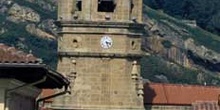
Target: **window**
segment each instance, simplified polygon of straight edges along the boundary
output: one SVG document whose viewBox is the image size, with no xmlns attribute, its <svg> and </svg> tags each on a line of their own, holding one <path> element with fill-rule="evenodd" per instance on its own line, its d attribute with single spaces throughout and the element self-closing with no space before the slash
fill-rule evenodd
<svg viewBox="0 0 220 110">
<path fill-rule="evenodd" d="M 82 11 L 82 0 L 77 0 L 76 5 L 77 12 L 78 11 Z"/>
<path fill-rule="evenodd" d="M 134 7 L 133 0 L 130 0 L 130 12 L 131 14 Z"/>
<path fill-rule="evenodd" d="M 73 47 L 76 48 L 78 47 L 78 43 L 77 39 L 73 39 Z"/>
<path fill-rule="evenodd" d="M 114 0 L 98 0 L 98 12 L 114 12 L 116 4 L 115 4 Z"/>
</svg>

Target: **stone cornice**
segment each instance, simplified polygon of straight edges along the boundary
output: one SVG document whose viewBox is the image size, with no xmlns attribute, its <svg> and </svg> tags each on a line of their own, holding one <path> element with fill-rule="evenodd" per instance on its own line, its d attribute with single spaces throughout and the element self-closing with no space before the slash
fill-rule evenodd
<svg viewBox="0 0 220 110">
<path fill-rule="evenodd" d="M 108 57 L 113 58 L 141 58 L 145 55 L 142 53 L 99 53 L 83 52 L 72 52 L 64 51 L 60 51 L 59 50 L 58 55 L 63 56 L 78 57 L 101 57 L 99 58 L 105 57 L 103 58 L 107 57 L 110 58 Z"/>
<path fill-rule="evenodd" d="M 145 24 L 141 23 L 125 22 L 119 22 L 105 21 L 107 22 L 101 21 L 56 21 L 55 24 L 60 27 L 95 27 L 110 28 L 129 28 L 140 29 L 144 29 Z"/>
<path fill-rule="evenodd" d="M 63 32 L 59 32 L 57 33 L 62 35 L 63 34 L 99 34 L 104 35 L 102 34 L 116 35 L 128 35 L 128 37 L 132 37 L 130 36 L 134 37 L 137 36 L 138 37 L 143 36 L 143 34 L 137 33 L 125 33 L 119 32 L 121 33 L 117 32 L 90 32 L 86 31 L 84 32 L 80 32 L 66 31 L 61 31 Z"/>
</svg>

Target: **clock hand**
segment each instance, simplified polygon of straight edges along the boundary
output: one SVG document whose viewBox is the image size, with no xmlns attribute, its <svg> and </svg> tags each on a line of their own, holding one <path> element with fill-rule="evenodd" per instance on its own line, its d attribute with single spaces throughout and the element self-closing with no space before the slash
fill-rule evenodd
<svg viewBox="0 0 220 110">
<path fill-rule="evenodd" d="M 105 42 L 108 47 L 112 46 L 111 45 L 111 42 L 105 41 L 107 42 Z"/>
</svg>

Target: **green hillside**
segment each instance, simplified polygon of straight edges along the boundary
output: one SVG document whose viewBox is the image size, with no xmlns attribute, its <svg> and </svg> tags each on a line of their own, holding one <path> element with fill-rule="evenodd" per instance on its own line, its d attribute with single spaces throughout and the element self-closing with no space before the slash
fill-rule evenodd
<svg viewBox="0 0 220 110">
<path fill-rule="evenodd" d="M 142 68 L 142 76 L 147 79 L 154 82 L 167 82 L 171 83 L 192 84 L 202 84 L 205 82 L 210 85 L 220 85 L 220 81 L 219 76 L 211 71 L 207 70 L 206 69 L 201 67 L 196 70 L 183 67 L 183 66 L 163 57 L 159 54 L 154 54 L 150 56 L 143 58 L 142 63 L 143 67 Z M 157 22 L 158 24 L 163 25 L 167 27 L 169 27 L 172 32 L 178 33 L 179 36 L 184 40 L 190 38 L 194 39 L 196 45 L 202 45 L 214 51 L 219 53 L 220 51 L 219 46 L 220 48 L 220 37 L 198 27 L 192 27 L 187 25 L 180 20 L 179 20 L 168 15 L 162 12 L 152 9 L 147 6 L 144 6 L 144 14 L 148 17 L 153 21 Z M 198 77 L 200 73 L 202 73 L 203 81 L 201 82 L 198 78 Z M 178 29 L 176 28 L 180 28 L 183 29 L 186 33 L 187 34 L 180 33 Z M 183 47 L 179 47 L 184 50 L 182 51 L 188 51 Z M 162 77 L 162 79 L 158 80 L 159 79 L 155 77 Z"/>
<path fill-rule="evenodd" d="M 166 20 L 173 24 L 174 24 L 179 27 L 183 28 L 189 32 L 189 35 L 184 35 L 183 37 L 184 39 L 188 38 L 192 38 L 200 45 L 204 45 L 204 46 L 217 52 L 220 52 L 220 48 L 219 50 L 220 44 L 220 37 L 209 32 L 198 27 L 191 27 L 187 25 L 173 17 L 167 15 L 167 14 L 160 12 L 157 11 L 152 9 L 145 5 L 144 8 L 144 14 L 145 14 L 152 19 L 156 20 L 157 22 L 162 23 L 166 25 L 168 25 L 173 31 L 177 31 L 174 29 L 176 28 L 170 27 L 169 24 L 164 23 L 163 20 Z"/>
<path fill-rule="evenodd" d="M 219 4 L 220 6 L 220 1 L 218 0 L 144 0 L 144 3 L 154 9 L 164 10 L 163 11 L 163 12 L 168 14 L 177 18 L 184 19 L 196 20 L 197 24 L 204 29 L 205 29 L 213 33 L 220 35 L 220 23 L 219 19 L 220 15 L 220 9 Z"/>
</svg>

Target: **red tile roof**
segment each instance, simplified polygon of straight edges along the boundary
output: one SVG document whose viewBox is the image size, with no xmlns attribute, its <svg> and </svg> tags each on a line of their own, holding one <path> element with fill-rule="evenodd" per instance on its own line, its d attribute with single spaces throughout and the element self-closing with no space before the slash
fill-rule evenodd
<svg viewBox="0 0 220 110">
<path fill-rule="evenodd" d="M 148 83 L 146 83 L 144 86 L 145 90 L 144 88 L 144 100 L 145 104 L 151 104 L 170 105 L 190 105 L 193 103 L 200 101 L 204 102 L 205 101 L 212 101 L 217 102 L 218 100 L 218 96 L 220 93 L 220 88 L 216 87 L 199 86 L 185 85 L 164 84 Z"/>
<path fill-rule="evenodd" d="M 41 61 L 35 57 L 31 54 L 27 54 L 14 48 L 15 47 L 10 47 L 5 45 L 1 43 L 0 44 L 0 63 L 38 63 Z"/>
<path fill-rule="evenodd" d="M 39 98 L 42 98 L 50 96 L 55 94 L 55 90 L 51 89 L 43 89 L 42 94 L 41 92 L 41 97 Z M 53 102 L 53 98 L 49 99 L 48 99 L 43 102 L 49 103 L 52 103 Z"/>
</svg>

